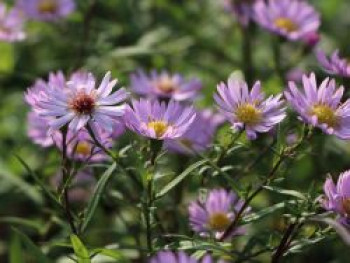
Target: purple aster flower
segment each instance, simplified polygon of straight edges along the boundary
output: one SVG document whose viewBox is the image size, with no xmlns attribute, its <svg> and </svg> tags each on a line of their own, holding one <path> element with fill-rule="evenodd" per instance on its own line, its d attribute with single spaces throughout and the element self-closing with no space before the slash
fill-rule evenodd
<svg viewBox="0 0 350 263">
<path fill-rule="evenodd" d="M 322 83 L 318 89 L 315 74 L 312 73 L 309 78 L 305 74 L 303 77 L 303 85 L 304 93 L 300 92 L 294 82 L 289 82 L 289 91 L 285 91 L 285 96 L 291 105 L 298 113 L 304 122 L 321 129 L 328 134 L 333 134 L 342 139 L 350 139 L 350 99 L 341 104 L 344 89 L 343 87 L 336 88 L 336 84 L 334 80 L 329 80 L 327 77 Z"/>
<path fill-rule="evenodd" d="M 49 131 L 49 126 L 46 120 L 40 117 L 34 112 L 29 112 L 27 117 L 28 127 L 27 133 L 29 138 L 35 143 L 42 146 L 43 147 L 48 147 L 53 145 L 54 143 L 53 136 Z"/>
<path fill-rule="evenodd" d="M 316 55 L 319 62 L 326 72 L 333 75 L 337 75 L 343 77 L 350 77 L 350 64 L 348 59 L 340 57 L 339 54 L 339 50 L 335 50 L 332 55 L 328 58 L 327 57 L 325 53 L 321 50 L 317 50 Z"/>
<path fill-rule="evenodd" d="M 320 25 L 320 19 L 319 15 L 312 6 L 305 1 L 295 0 L 269 0 L 265 1 L 257 1 L 254 5 L 254 12 L 253 19 L 261 26 L 272 32 L 287 38 L 288 39 L 294 41 L 303 39 L 311 33 L 317 32 Z"/>
<path fill-rule="evenodd" d="M 176 74 L 172 75 L 165 71 L 158 73 L 156 71 L 152 71 L 148 76 L 144 71 L 140 70 L 139 71 L 131 75 L 130 79 L 131 83 L 131 88 L 135 93 L 152 98 L 168 99 L 172 99 L 178 101 L 192 100 L 196 97 L 198 93 L 202 88 L 201 82 L 197 79 L 193 78 L 194 79 L 185 80 L 180 74 Z"/>
<path fill-rule="evenodd" d="M 203 236 L 213 236 L 217 239 L 221 238 L 225 231 L 230 225 L 234 221 L 236 212 L 240 210 L 243 204 L 243 201 L 239 199 L 235 193 L 231 191 L 229 192 L 223 189 L 214 189 L 209 192 L 205 201 L 204 202 L 199 200 L 192 202 L 189 206 L 189 216 L 190 224 L 193 230 Z M 243 235 L 246 230 L 242 227 L 238 227 L 231 232 L 229 236 L 230 237 L 237 235 Z M 249 208 L 243 213 L 248 213 L 250 209 Z"/>
<path fill-rule="evenodd" d="M 198 260 L 188 255 L 184 252 L 180 251 L 181 252 L 161 251 L 154 256 L 149 260 L 149 263 L 213 263 L 212 257 L 208 254 L 204 256 L 201 260 Z M 223 263 L 223 261 L 219 261 L 221 262 Z"/>
<path fill-rule="evenodd" d="M 108 157 L 104 151 L 96 145 L 95 141 L 91 137 L 88 131 L 84 128 L 76 132 L 68 131 L 66 140 L 67 146 L 67 156 L 72 159 L 81 161 L 86 162 L 99 162 L 108 159 Z M 99 129 L 95 130 L 99 133 L 94 134 L 96 138 L 104 147 L 108 149 L 113 146 L 113 142 L 111 134 L 104 132 L 106 131 Z M 56 132 L 54 139 L 57 146 L 62 151 L 63 144 L 62 139 L 62 135 L 60 132 Z"/>
<path fill-rule="evenodd" d="M 67 16 L 72 13 L 75 9 L 75 2 L 72 0 L 18 0 L 18 7 L 30 18 L 43 21 L 54 21 Z"/>
<path fill-rule="evenodd" d="M 173 139 L 181 137 L 189 128 L 193 122 L 196 116 L 196 114 L 193 107 L 182 107 L 179 103 L 172 100 L 167 104 L 164 102 L 155 101 L 144 99 L 132 100 L 132 107 L 130 106 L 127 108 L 125 116 L 125 122 L 128 128 L 141 135 L 147 137 L 160 140 L 169 139 Z"/>
<path fill-rule="evenodd" d="M 248 25 L 252 17 L 253 11 L 252 9 L 253 3 L 257 1 L 258 0 L 221 0 L 220 2 L 223 7 L 227 12 L 231 13 L 235 16 L 236 16 L 238 21 L 241 25 L 246 26 Z"/>
<path fill-rule="evenodd" d="M 98 134 L 97 128 L 99 127 L 110 133 L 113 131 L 116 118 L 121 117 L 124 113 L 124 105 L 118 105 L 128 97 L 123 87 L 112 94 L 112 88 L 116 85 L 117 80 L 110 81 L 111 75 L 109 71 L 105 76 L 98 88 L 95 87 L 95 79 L 91 73 L 89 73 L 87 79 L 82 81 L 81 79 L 74 78 L 67 82 L 65 88 L 62 88 L 61 85 L 48 85 L 47 89 L 39 94 L 35 99 L 36 101 L 34 109 L 39 116 L 47 118 L 50 126 L 53 130 L 57 130 L 68 124 L 68 128 L 73 131 L 77 131 L 88 125 L 93 129 L 96 135 Z"/>
<path fill-rule="evenodd" d="M 324 185 L 324 189 L 325 197 L 321 198 L 321 202 L 324 208 L 329 211 L 333 211 L 340 215 L 340 222 L 350 226 L 350 171 L 346 171 L 339 176 L 336 186 L 334 183 L 332 178 L 330 177 L 327 178 Z"/>
<path fill-rule="evenodd" d="M 284 119 L 286 115 L 283 106 L 282 108 L 283 100 L 281 100 L 282 95 L 271 96 L 264 100 L 264 95 L 261 91 L 261 85 L 259 81 L 255 83 L 251 91 L 249 92 L 247 84 L 242 81 L 230 78 L 227 84 L 221 82 L 217 87 L 218 93 L 214 95 L 214 98 L 219 107 L 220 112 L 230 121 L 233 126 L 232 128 L 236 130 L 241 130 L 245 129 L 249 139 L 256 139 L 258 133 L 265 133 L 269 131 Z"/>
<path fill-rule="evenodd" d="M 6 6 L 4 3 L 0 3 L 0 41 L 11 42 L 16 42 L 25 39 L 26 35 L 24 32 L 23 28 L 24 24 L 24 20 L 20 12 L 17 8 L 12 8 L 11 10 L 7 10 Z"/>
<path fill-rule="evenodd" d="M 216 131 L 217 127 L 225 121 L 225 119 L 222 115 L 213 113 L 211 110 L 204 110 L 196 113 L 196 117 L 193 123 L 186 133 L 178 139 L 165 141 L 165 146 L 168 150 L 179 153 L 184 154 L 194 154 L 197 152 L 201 152 L 208 148 L 212 141 Z"/>
</svg>

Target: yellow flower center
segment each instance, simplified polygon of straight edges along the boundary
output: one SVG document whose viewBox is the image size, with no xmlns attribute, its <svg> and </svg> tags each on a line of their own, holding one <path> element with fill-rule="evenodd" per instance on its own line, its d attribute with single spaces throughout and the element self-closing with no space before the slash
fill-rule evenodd
<svg viewBox="0 0 350 263">
<path fill-rule="evenodd" d="M 38 9 L 40 13 L 55 13 L 58 7 L 56 0 L 40 0 L 38 4 Z"/>
<path fill-rule="evenodd" d="M 91 151 L 92 149 L 91 144 L 85 141 L 82 141 L 78 143 L 76 147 L 76 150 L 75 150 L 77 154 L 81 154 L 82 155 L 87 156 L 91 155 Z"/>
<path fill-rule="evenodd" d="M 258 123 L 261 119 L 261 114 L 260 110 L 258 110 L 254 104 L 252 104 L 246 103 L 239 106 L 236 110 L 235 114 L 239 121 L 247 125 L 252 125 Z"/>
<path fill-rule="evenodd" d="M 218 232 L 224 231 L 226 230 L 229 225 L 230 225 L 231 221 L 225 213 L 215 213 L 211 215 L 210 215 L 208 223 L 209 227 L 214 231 L 220 231 Z"/>
<path fill-rule="evenodd" d="M 337 126 L 338 120 L 336 115 L 335 114 L 334 110 L 327 105 L 324 105 L 320 104 L 318 105 L 314 105 L 311 109 L 311 115 L 313 115 L 317 116 L 318 122 L 322 124 L 326 124 L 330 127 L 334 127 Z"/>
<path fill-rule="evenodd" d="M 280 17 L 281 18 L 277 18 L 274 22 L 275 26 L 281 29 L 286 31 L 286 32 L 290 33 L 294 32 L 298 30 L 298 25 L 292 21 L 292 20 L 288 18 Z"/>
<path fill-rule="evenodd" d="M 350 216 L 350 198 L 344 198 L 342 202 L 342 207 L 347 216 Z"/>
<path fill-rule="evenodd" d="M 176 90 L 176 87 L 172 79 L 168 77 L 162 77 L 156 84 L 157 89 L 162 92 L 167 93 L 171 93 Z"/>
<path fill-rule="evenodd" d="M 152 121 L 147 124 L 147 126 L 148 128 L 153 129 L 157 138 L 160 138 L 166 131 L 169 126 L 166 122 L 162 121 Z"/>
</svg>

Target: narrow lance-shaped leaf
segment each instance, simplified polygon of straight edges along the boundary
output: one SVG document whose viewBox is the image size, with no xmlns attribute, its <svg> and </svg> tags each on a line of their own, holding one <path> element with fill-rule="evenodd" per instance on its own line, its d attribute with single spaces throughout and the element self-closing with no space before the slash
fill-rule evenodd
<svg viewBox="0 0 350 263">
<path fill-rule="evenodd" d="M 191 173 L 196 169 L 201 166 L 208 161 L 206 160 L 201 160 L 193 164 L 186 169 L 179 175 L 176 177 L 161 190 L 156 196 L 156 198 L 160 198 L 170 191 L 182 181 Z"/>
<path fill-rule="evenodd" d="M 89 254 L 89 252 L 82 242 L 81 241 L 78 236 L 77 236 L 73 234 L 70 237 L 74 252 L 78 260 L 78 263 L 89 263 L 91 262 Z"/>
<path fill-rule="evenodd" d="M 90 200 L 89 201 L 87 208 L 85 212 L 85 218 L 81 227 L 81 231 L 83 232 L 86 228 L 90 222 L 94 214 L 97 207 L 106 184 L 111 176 L 113 172 L 116 168 L 116 163 L 113 163 L 105 172 L 101 177 L 98 182 L 96 186 L 93 194 Z"/>
<path fill-rule="evenodd" d="M 28 237 L 23 233 L 19 230 L 15 228 L 13 228 L 13 230 L 19 237 L 30 254 L 31 253 L 35 258 L 37 263 L 49 263 L 51 262 L 41 250 L 41 249 L 34 244 L 30 239 L 29 237 Z"/>
<path fill-rule="evenodd" d="M 17 155 L 15 155 L 15 156 L 19 162 L 20 162 L 37 184 L 41 187 L 44 192 L 54 203 L 60 207 L 61 207 L 61 205 L 57 198 L 55 196 L 46 186 L 35 173 L 21 157 Z"/>
<path fill-rule="evenodd" d="M 22 248 L 21 244 L 20 239 L 17 233 L 13 233 L 10 244 L 9 249 L 9 263 L 24 263 Z"/>
</svg>

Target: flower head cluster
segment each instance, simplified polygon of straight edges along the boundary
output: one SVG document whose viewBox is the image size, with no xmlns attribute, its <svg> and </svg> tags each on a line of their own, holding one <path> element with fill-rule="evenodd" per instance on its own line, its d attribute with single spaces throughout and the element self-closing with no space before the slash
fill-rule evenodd
<svg viewBox="0 0 350 263">
<path fill-rule="evenodd" d="M 16 8 L 10 9 L 12 10 L 7 10 L 6 6 L 4 3 L 0 2 L 0 41 L 10 42 L 14 42 L 23 40 L 26 36 L 23 30 L 24 22 L 24 20 L 20 13 L 20 11 Z"/>
<path fill-rule="evenodd" d="M 117 80 L 110 81 L 111 74 L 107 73 L 97 89 L 95 79 L 90 72 L 85 78 L 75 76 L 66 83 L 56 79 L 54 83 L 50 83 L 45 87 L 36 85 L 33 90 L 30 89 L 27 94 L 27 100 L 32 106 L 34 111 L 41 117 L 45 118 L 52 129 L 57 130 L 68 124 L 69 129 L 73 131 L 77 131 L 88 125 L 94 130 L 100 128 L 110 133 L 112 132 L 117 118 L 124 114 L 124 105 L 118 105 L 127 98 L 127 94 L 123 88 L 113 93 L 112 90 L 116 84 Z"/>
<path fill-rule="evenodd" d="M 243 201 L 239 199 L 233 191 L 229 192 L 223 189 L 214 189 L 209 192 L 205 201 L 204 202 L 199 200 L 192 202 L 189 206 L 189 216 L 190 224 L 193 230 L 203 236 L 213 236 L 218 239 L 220 239 L 226 230 L 228 228 L 235 218 L 235 214 L 240 210 L 243 204 Z M 243 227 L 238 227 L 229 234 L 229 238 L 236 235 L 242 235 L 245 231 Z M 248 208 L 245 213 L 249 212 Z"/>
<path fill-rule="evenodd" d="M 196 113 L 196 117 L 193 123 L 189 129 L 180 138 L 173 140 L 165 140 L 165 147 L 169 150 L 173 152 L 177 152 L 183 154 L 194 154 L 197 152 L 201 152 L 207 149 L 210 145 L 212 141 L 216 131 L 217 127 L 225 121 L 225 119 L 222 115 L 214 113 L 208 109 L 203 111 L 199 111 Z"/>
<path fill-rule="evenodd" d="M 169 139 L 173 139 L 181 137 L 189 128 L 197 115 L 192 107 L 184 107 L 177 102 L 171 100 L 168 104 L 164 102 L 154 101 L 148 99 L 132 100 L 132 106 L 128 107 L 125 114 L 125 122 L 128 128 L 141 135 L 147 137 L 160 140 Z"/>
<path fill-rule="evenodd" d="M 338 89 L 334 80 L 325 79 L 318 89 L 315 75 L 312 74 L 308 77 L 303 75 L 303 85 L 304 93 L 300 92 L 294 82 L 289 82 L 289 91 L 285 91 L 285 96 L 292 106 L 299 114 L 302 120 L 305 122 L 321 129 L 328 134 L 333 134 L 342 139 L 350 139 L 350 99 L 341 104 L 344 89 L 341 85 Z"/>
<path fill-rule="evenodd" d="M 250 92 L 246 83 L 242 81 L 229 78 L 227 85 L 221 82 L 217 87 L 217 94 L 214 95 L 214 98 L 219 107 L 220 112 L 230 121 L 233 126 L 233 129 L 238 130 L 245 130 L 249 139 L 254 139 L 257 137 L 257 133 L 265 133 L 269 131 L 284 119 L 286 115 L 282 106 L 283 102 L 281 99 L 281 95 L 275 96 L 271 96 L 264 100 L 264 95 L 261 91 L 261 86 L 260 82 L 256 82 Z"/>
<path fill-rule="evenodd" d="M 265 1 L 257 1 L 254 5 L 254 13 L 253 18 L 258 24 L 268 30 L 284 37 L 290 40 L 303 40 L 318 30 L 320 23 L 320 18 L 318 13 L 306 1 L 294 0 L 269 0 Z"/>
<path fill-rule="evenodd" d="M 324 187 L 325 198 L 321 199 L 323 207 L 327 210 L 335 212 L 339 214 L 340 218 L 340 222 L 350 226 L 350 171 L 346 171 L 339 176 L 336 186 L 334 183 L 332 178 L 328 177 L 325 182 Z"/>
<path fill-rule="evenodd" d="M 18 0 L 18 6 L 24 13 L 27 17 L 38 20 L 47 21 L 54 21 L 63 17 L 67 16 L 75 10 L 75 4 L 74 0 Z"/>
<path fill-rule="evenodd" d="M 336 75 L 344 77 L 350 77 L 350 64 L 348 59 L 340 57 L 339 54 L 339 50 L 334 51 L 332 55 L 328 58 L 325 53 L 321 50 L 318 50 L 316 53 L 317 58 L 319 62 L 326 72 L 333 75 Z"/>
<path fill-rule="evenodd" d="M 201 89 L 202 85 L 200 81 L 196 79 L 185 80 L 180 74 L 176 74 L 172 75 L 165 71 L 158 73 L 157 71 L 153 71 L 148 75 L 143 71 L 139 71 L 136 73 L 132 74 L 130 78 L 131 84 L 131 89 L 136 93 L 140 95 L 146 96 L 150 98 L 171 99 L 178 101 L 186 101 L 193 100 Z"/>
</svg>

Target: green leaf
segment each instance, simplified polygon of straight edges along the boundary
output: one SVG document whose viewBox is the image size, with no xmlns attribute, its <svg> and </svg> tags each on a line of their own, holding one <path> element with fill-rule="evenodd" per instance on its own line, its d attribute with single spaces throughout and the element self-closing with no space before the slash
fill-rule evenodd
<svg viewBox="0 0 350 263">
<path fill-rule="evenodd" d="M 161 190 L 156 196 L 156 198 L 160 198 L 163 196 L 175 187 L 182 181 L 190 174 L 196 169 L 201 166 L 208 161 L 206 160 L 201 160 L 195 163 L 190 166 L 179 175 L 176 177 Z"/>
<path fill-rule="evenodd" d="M 0 52 L 1 56 L 0 65 L 0 73 L 9 73 L 13 72 L 15 62 L 14 61 L 14 49 L 13 44 L 9 43 L 0 42 Z"/>
<path fill-rule="evenodd" d="M 20 239 L 17 233 L 13 233 L 9 249 L 9 263 L 25 263 L 23 257 L 22 247 L 21 244 Z"/>
<path fill-rule="evenodd" d="M 28 237 L 23 233 L 19 230 L 15 228 L 13 228 L 13 230 L 19 237 L 30 254 L 31 253 L 35 258 L 37 263 L 49 263 L 51 262 L 41 250 L 41 249 L 34 244 L 30 239 L 29 237 Z"/>
<path fill-rule="evenodd" d="M 268 186 L 264 186 L 265 189 L 279 194 L 286 195 L 290 196 L 295 197 L 302 200 L 307 200 L 307 199 L 304 194 L 301 193 L 297 191 L 293 190 L 289 190 L 283 189 L 276 187 Z"/>
<path fill-rule="evenodd" d="M 102 254 L 102 255 L 110 257 L 119 261 L 125 259 L 125 258 L 121 252 L 117 250 L 113 249 L 99 248 L 101 249 L 96 249 L 92 251 L 92 254 Z"/>
<path fill-rule="evenodd" d="M 35 229 L 35 231 L 36 229 L 39 233 L 43 227 L 43 224 L 36 222 L 32 220 L 22 218 L 14 217 L 0 217 L 0 222 L 6 223 L 19 225 L 24 226 Z"/>
<path fill-rule="evenodd" d="M 23 166 L 34 180 L 41 188 L 46 195 L 54 202 L 57 206 L 62 207 L 60 203 L 53 193 L 51 192 L 36 174 L 34 171 L 33 172 L 27 163 L 20 157 L 20 156 L 16 155 L 15 156 L 17 159 Z"/>
<path fill-rule="evenodd" d="M 76 257 L 77 255 L 78 261 L 78 263 L 89 263 L 91 262 L 89 254 L 89 252 L 82 242 L 81 241 L 78 236 L 77 236 L 73 234 L 71 235 L 70 236 L 71 241 Z"/>
<path fill-rule="evenodd" d="M 82 233 L 86 228 L 90 222 L 94 214 L 99 202 L 106 184 L 111 176 L 113 172 L 116 168 L 116 163 L 113 163 L 105 172 L 101 177 L 98 182 L 95 188 L 94 193 L 89 201 L 87 208 L 85 212 L 85 217 L 81 228 Z"/>
<path fill-rule="evenodd" d="M 250 223 L 258 220 L 280 209 L 285 207 L 286 203 L 287 202 L 281 202 L 283 203 L 279 203 L 261 210 L 258 212 L 254 213 L 250 213 L 244 217 L 243 218 L 243 222 L 246 223 Z"/>
</svg>

